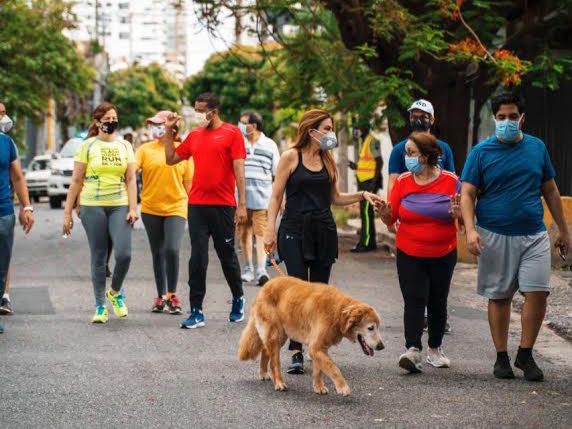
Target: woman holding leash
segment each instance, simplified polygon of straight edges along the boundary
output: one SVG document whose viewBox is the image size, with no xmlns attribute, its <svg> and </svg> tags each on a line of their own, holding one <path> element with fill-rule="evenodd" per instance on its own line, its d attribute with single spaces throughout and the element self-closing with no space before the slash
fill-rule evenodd
<svg viewBox="0 0 572 429">
<path fill-rule="evenodd" d="M 192 160 L 184 161 L 172 166 L 167 165 L 165 159 L 165 152 L 163 140 L 166 134 L 165 121 L 173 113 L 169 111 L 161 111 L 147 120 L 148 128 L 154 140 L 141 146 L 136 153 L 136 170 L 141 171 L 143 182 L 143 190 L 141 196 L 141 216 L 148 237 L 152 255 L 152 260 L 157 293 L 151 311 L 155 313 L 161 313 L 166 309 L 171 314 L 181 314 L 181 303 L 176 293 L 179 268 L 179 254 L 181 242 L 184 233 L 188 210 L 187 201 L 192 182 L 193 168 Z M 177 130 L 173 127 L 174 139 L 177 147 L 180 143 Z"/>
<path fill-rule="evenodd" d="M 264 237 L 264 245 L 267 253 L 272 253 L 277 245 L 279 255 L 286 265 L 288 275 L 307 281 L 314 282 L 328 283 L 332 266 L 338 256 L 337 231 L 331 210 L 331 204 L 343 206 L 366 200 L 373 204 L 382 200 L 374 194 L 365 191 L 356 193 L 340 193 L 337 184 L 338 173 L 331 150 L 338 146 L 333 117 L 327 111 L 315 109 L 305 112 L 299 124 L 297 137 L 294 146 L 282 154 L 277 169 L 268 212 L 268 223 Z M 296 374 L 304 374 L 302 344 L 291 339 L 289 349 L 294 353 L 287 373 Z M 284 214 L 277 235 L 275 231 L 276 219 L 283 200 L 286 191 L 286 204 Z"/>
<path fill-rule="evenodd" d="M 72 209 L 81 191 L 81 203 L 80 216 L 89 242 L 91 258 L 91 274 L 96 304 L 96 310 L 92 322 L 97 323 L 105 323 L 108 318 L 108 311 L 104 301 L 106 296 L 111 303 L 116 316 L 122 318 L 128 315 L 122 290 L 123 283 L 131 262 L 131 233 L 133 225 L 137 220 L 137 194 L 135 172 L 135 160 L 132 145 L 115 135 L 118 125 L 117 108 L 109 103 L 102 103 L 94 110 L 92 122 L 89 127 L 89 138 L 83 142 L 76 153 L 72 181 L 67 196 L 64 212 L 63 234 L 65 238 L 71 233 L 73 226 Z M 106 263 L 109 236 L 112 240 L 115 265 L 112 278 L 111 290 L 106 292 Z"/>
<path fill-rule="evenodd" d="M 410 372 L 420 372 L 422 367 L 421 356 L 425 307 L 428 311 L 428 343 L 427 362 L 435 367 L 450 367 L 450 361 L 443 352 L 442 343 L 447 317 L 447 300 L 452 276 L 457 259 L 457 248 L 456 223 L 461 220 L 460 205 L 460 183 L 456 174 L 440 169 L 438 162 L 442 152 L 433 134 L 414 131 L 409 137 L 405 147 L 405 163 L 409 171 L 399 176 L 394 185 L 388 204 L 381 202 L 377 207 L 383 222 L 388 226 L 393 225 L 399 218 L 400 224 L 396 237 L 397 256 L 396 260 L 400 286 L 405 304 L 404 315 L 406 351 L 399 359 L 399 366 Z"/>
</svg>

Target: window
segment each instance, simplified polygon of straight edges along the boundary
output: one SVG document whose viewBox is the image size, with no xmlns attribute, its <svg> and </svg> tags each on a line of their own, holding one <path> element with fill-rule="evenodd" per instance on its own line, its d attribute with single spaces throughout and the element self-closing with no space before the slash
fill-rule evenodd
<svg viewBox="0 0 572 429">
<path fill-rule="evenodd" d="M 119 39 L 120 39 L 124 40 L 129 39 L 129 33 L 125 32 L 120 32 L 119 35 Z"/>
</svg>

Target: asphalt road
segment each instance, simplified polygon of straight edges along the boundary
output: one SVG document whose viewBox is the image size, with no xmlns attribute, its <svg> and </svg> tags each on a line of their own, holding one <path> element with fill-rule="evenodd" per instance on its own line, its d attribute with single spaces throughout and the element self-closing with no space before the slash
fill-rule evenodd
<svg viewBox="0 0 572 429">
<path fill-rule="evenodd" d="M 125 286 L 130 314 L 127 320 L 112 319 L 105 325 L 92 325 L 93 295 L 89 277 L 89 255 L 84 232 L 79 222 L 71 238 L 64 240 L 60 234 L 62 211 L 38 206 L 36 227 L 27 239 L 18 231 L 14 258 L 13 299 L 17 314 L 2 319 L 8 331 L 0 337 L 0 428 L 128 428 L 153 427 L 256 428 L 350 428 L 568 428 L 572 427 L 572 345 L 543 332 L 545 354 L 538 355 L 539 364 L 544 368 L 547 382 L 534 384 L 524 381 L 519 372 L 516 380 L 496 380 L 491 376 L 495 356 L 481 299 L 474 297 L 474 269 L 460 268 L 450 298 L 452 333 L 445 338 L 445 349 L 452 362 L 451 369 L 426 368 L 422 375 L 405 375 L 396 364 L 403 347 L 402 303 L 393 260 L 380 253 L 356 256 L 347 252 L 353 238 L 343 238 L 339 262 L 335 265 L 332 282 L 355 297 L 374 305 L 383 317 L 385 350 L 371 358 L 364 355 L 358 345 L 344 341 L 331 352 L 352 389 L 352 395 L 346 398 L 333 394 L 321 397 L 313 393 L 309 373 L 302 376 L 286 375 L 288 392 L 275 392 L 270 383 L 257 380 L 257 364 L 238 362 L 235 357 L 242 324 L 227 323 L 230 295 L 214 252 L 211 248 L 207 297 L 204 305 L 207 327 L 193 331 L 178 329 L 181 317 L 149 313 L 154 293 L 151 259 L 145 233 L 138 224 L 133 235 L 133 260 Z M 186 263 L 190 248 L 188 239 L 183 240 L 180 293 L 186 304 L 188 296 Z M 509 344 L 514 357 L 518 344 L 518 326 L 514 325 Z M 250 285 L 245 288 L 248 308 L 259 288 Z M 288 355 L 284 350 L 282 362 L 285 370 Z"/>
</svg>

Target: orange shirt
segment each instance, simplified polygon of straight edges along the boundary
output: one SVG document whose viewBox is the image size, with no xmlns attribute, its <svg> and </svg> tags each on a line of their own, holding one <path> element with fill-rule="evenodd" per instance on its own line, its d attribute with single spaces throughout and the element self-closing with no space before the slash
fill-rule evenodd
<svg viewBox="0 0 572 429">
<path fill-rule="evenodd" d="M 141 212 L 158 216 L 179 216 L 186 219 L 188 209 L 187 205 L 188 197 L 183 182 L 192 180 L 194 169 L 194 165 L 192 159 L 170 166 L 166 164 L 164 145 L 154 141 L 142 145 L 136 152 L 136 170 L 141 169 L 143 185 L 141 197 Z"/>
</svg>

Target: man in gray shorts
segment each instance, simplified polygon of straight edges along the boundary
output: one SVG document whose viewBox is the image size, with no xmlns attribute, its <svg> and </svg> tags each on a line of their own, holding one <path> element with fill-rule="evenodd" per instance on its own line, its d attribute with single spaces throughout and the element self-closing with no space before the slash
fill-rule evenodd
<svg viewBox="0 0 572 429">
<path fill-rule="evenodd" d="M 554 180 L 555 172 L 545 145 L 540 139 L 522 133 L 521 128 L 524 121 L 524 106 L 519 97 L 508 92 L 494 97 L 491 104 L 495 120 L 495 135 L 480 143 L 469 154 L 461 177 L 462 185 L 461 207 L 466 230 L 469 251 L 479 257 L 478 278 L 478 294 L 489 299 L 488 316 L 491 333 L 497 353 L 497 358 L 493 373 L 496 378 L 515 378 L 507 352 L 508 332 L 513 294 L 518 290 L 525 298 L 521 316 L 522 332 L 519 349 L 515 361 L 515 366 L 523 371 L 527 381 L 543 381 L 544 375 L 533 359 L 532 350 L 545 315 L 550 276 L 550 242 L 543 220 L 542 195 L 560 231 L 554 244 L 564 258 L 567 254 L 570 243 L 570 237 L 564 216 L 559 191 Z"/>
</svg>

